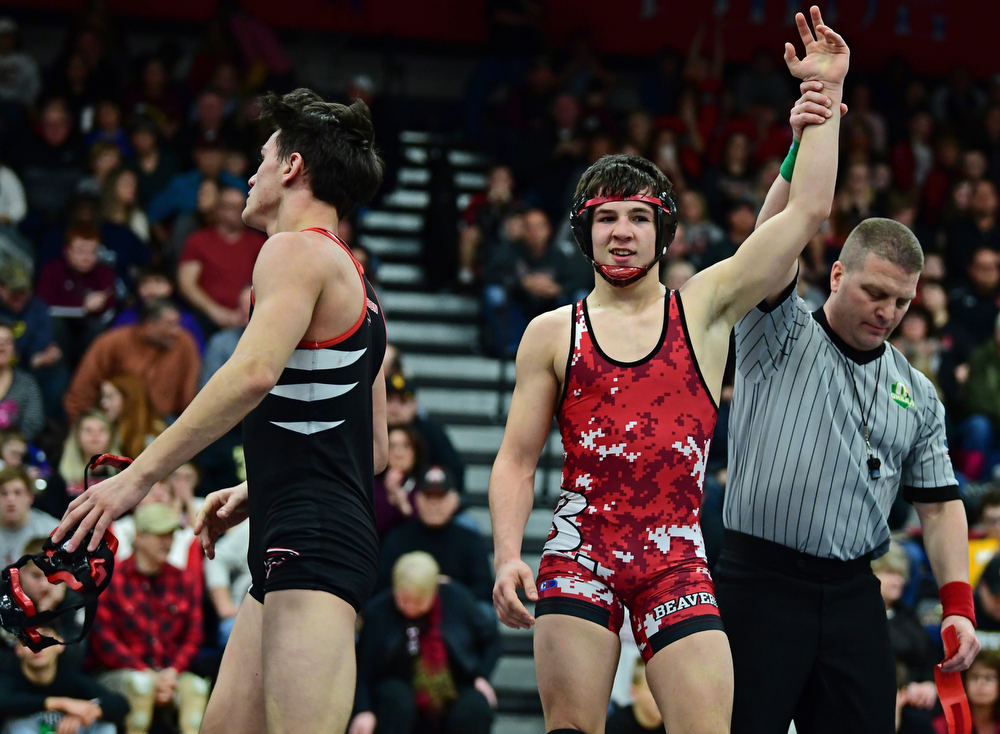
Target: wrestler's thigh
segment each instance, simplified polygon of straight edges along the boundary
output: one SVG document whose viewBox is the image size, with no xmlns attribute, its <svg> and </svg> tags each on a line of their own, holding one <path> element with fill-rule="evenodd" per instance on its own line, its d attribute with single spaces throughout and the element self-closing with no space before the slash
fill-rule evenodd
<svg viewBox="0 0 1000 734">
<path fill-rule="evenodd" d="M 545 717 L 546 730 L 572 729 L 591 734 L 603 734 L 611 692 L 620 651 L 620 640 L 616 633 L 591 621 L 563 614 L 548 614 L 537 618 L 534 635 L 534 648 L 536 675 Z"/>
<path fill-rule="evenodd" d="M 226 734 L 236 731 L 247 734 L 266 734 L 261 652 L 263 613 L 263 605 L 248 595 L 241 605 L 222 659 L 218 677 L 206 709 L 201 728 L 201 734 Z"/>
<path fill-rule="evenodd" d="M 663 717 L 667 732 L 684 732 L 688 734 L 729 734 L 731 721 L 734 684 L 732 658 L 726 634 L 719 630 L 705 630 L 684 637 L 657 651 L 646 665 L 646 675 L 648 683 Z"/>
<path fill-rule="evenodd" d="M 262 658 L 267 734 L 327 734 L 345 732 L 352 708 L 356 678 L 356 666 L 354 642 L 356 617 L 355 609 L 341 598 L 325 591 L 300 589 L 268 591 L 264 601 Z"/>
</svg>

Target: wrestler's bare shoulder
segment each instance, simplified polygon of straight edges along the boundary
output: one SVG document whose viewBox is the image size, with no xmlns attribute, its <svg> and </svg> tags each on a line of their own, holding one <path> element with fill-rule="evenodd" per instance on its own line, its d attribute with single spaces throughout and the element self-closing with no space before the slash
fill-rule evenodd
<svg viewBox="0 0 1000 734">
<path fill-rule="evenodd" d="M 564 368 L 570 347 L 571 331 L 571 322 L 574 306 L 570 304 L 542 314 L 531 320 L 519 345 L 517 360 L 519 369 L 530 364 L 548 368 L 557 374 L 561 374 L 560 364 Z"/>
</svg>

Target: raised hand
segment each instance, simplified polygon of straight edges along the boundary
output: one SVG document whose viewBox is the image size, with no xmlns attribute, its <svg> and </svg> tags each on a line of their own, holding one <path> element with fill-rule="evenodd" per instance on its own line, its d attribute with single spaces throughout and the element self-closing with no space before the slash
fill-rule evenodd
<svg viewBox="0 0 1000 734">
<path fill-rule="evenodd" d="M 818 80 L 830 85 L 838 85 L 842 84 L 849 67 L 850 50 L 841 36 L 824 24 L 818 7 L 813 5 L 810 10 L 813 26 L 816 33 L 815 38 L 802 12 L 796 14 L 796 25 L 805 48 L 805 56 L 801 60 L 797 57 L 794 46 L 790 43 L 785 44 L 784 59 L 792 75 L 805 81 Z"/>
</svg>

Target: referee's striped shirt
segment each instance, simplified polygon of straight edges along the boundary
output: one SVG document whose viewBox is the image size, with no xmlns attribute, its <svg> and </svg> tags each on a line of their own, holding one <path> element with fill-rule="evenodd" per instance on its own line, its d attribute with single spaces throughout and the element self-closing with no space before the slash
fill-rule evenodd
<svg viewBox="0 0 1000 734">
<path fill-rule="evenodd" d="M 831 330 L 821 309 L 811 314 L 792 284 L 789 295 L 769 312 L 758 306 L 736 325 L 736 373 L 729 429 L 729 468 L 724 514 L 726 528 L 775 542 L 814 556 L 850 560 L 871 552 L 882 555 L 890 544 L 887 517 L 900 486 L 908 501 L 935 502 L 960 498 L 946 444 L 943 407 L 930 380 L 914 369 L 891 344 L 864 353 L 850 347 Z M 880 479 L 870 478 L 858 395 L 863 404 L 874 455 L 881 460 Z"/>
</svg>

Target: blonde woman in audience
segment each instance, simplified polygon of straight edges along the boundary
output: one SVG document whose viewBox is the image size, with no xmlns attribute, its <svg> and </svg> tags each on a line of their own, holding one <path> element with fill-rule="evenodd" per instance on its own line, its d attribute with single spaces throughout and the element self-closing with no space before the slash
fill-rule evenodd
<svg viewBox="0 0 1000 734">
<path fill-rule="evenodd" d="M 91 410 L 86 412 L 77 420 L 65 442 L 62 456 L 58 468 L 58 473 L 65 483 L 66 505 L 74 498 L 83 492 L 85 468 L 92 457 L 105 453 L 120 454 L 121 448 L 114 436 L 113 426 L 106 416 L 98 410 Z M 92 485 L 101 481 L 116 470 L 102 466 L 90 480 Z"/>
</svg>

